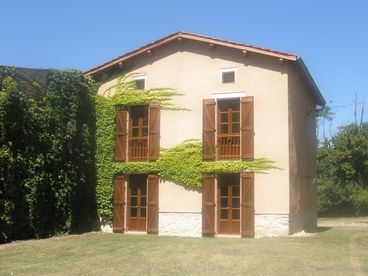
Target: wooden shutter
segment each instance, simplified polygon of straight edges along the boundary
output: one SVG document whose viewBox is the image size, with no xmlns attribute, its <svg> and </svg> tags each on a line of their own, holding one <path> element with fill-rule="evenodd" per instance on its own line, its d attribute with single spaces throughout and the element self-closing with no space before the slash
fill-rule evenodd
<svg viewBox="0 0 368 276">
<path fill-rule="evenodd" d="M 206 160 L 215 160 L 216 158 L 215 135 L 216 130 L 215 125 L 215 115 L 216 103 L 214 99 L 206 99 L 204 100 L 203 101 L 203 147 L 203 159 Z"/>
<path fill-rule="evenodd" d="M 248 172 L 246 173 L 242 173 L 241 176 L 242 198 L 241 203 L 241 233 L 242 237 L 254 237 L 254 173 Z"/>
<path fill-rule="evenodd" d="M 115 160 L 118 161 L 126 161 L 126 155 L 127 133 L 127 108 L 124 106 L 116 106 L 115 119 L 116 126 L 115 131 Z"/>
<path fill-rule="evenodd" d="M 213 175 L 206 174 L 203 176 L 202 191 L 202 236 L 215 236 L 215 205 L 216 207 L 215 200 L 215 176 Z"/>
<path fill-rule="evenodd" d="M 123 176 L 116 176 L 114 179 L 114 189 L 113 194 L 114 192 L 113 199 L 114 204 L 113 209 L 113 232 L 124 232 L 124 221 L 125 193 L 125 177 Z"/>
<path fill-rule="evenodd" d="M 149 151 L 148 158 L 150 161 L 154 161 L 158 159 L 159 158 L 160 146 L 160 104 L 156 103 L 151 103 L 149 106 L 149 122 L 148 126 L 149 130 L 149 142 L 148 140 L 149 147 Z"/>
<path fill-rule="evenodd" d="M 148 205 L 147 226 L 147 233 L 154 234 L 158 234 L 158 223 L 159 215 L 158 211 L 159 189 L 159 177 L 155 175 L 148 175 L 147 182 L 147 194 L 148 198 L 147 199 Z"/>
<path fill-rule="evenodd" d="M 252 95 L 251 97 L 242 97 L 241 100 L 241 155 L 242 159 L 254 159 L 254 103 Z"/>
</svg>

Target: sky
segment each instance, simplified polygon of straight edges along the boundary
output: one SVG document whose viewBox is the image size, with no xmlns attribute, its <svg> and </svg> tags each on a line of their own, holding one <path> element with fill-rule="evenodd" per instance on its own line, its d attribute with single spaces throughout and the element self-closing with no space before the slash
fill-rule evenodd
<svg viewBox="0 0 368 276">
<path fill-rule="evenodd" d="M 172 0 L 142 0 L 138 1 L 110 0 L 53 0 L 0 0 L 1 27 L 0 38 L 0 65 L 40 68 L 77 69 L 84 71 L 174 32 L 181 30 L 297 54 L 302 57 L 324 97 L 335 114 L 332 126 L 332 132 L 336 132 L 336 127 L 354 121 L 353 104 L 356 92 L 358 116 L 365 105 L 364 121 L 368 121 L 368 1 L 319 0 L 302 1 L 294 0 L 260 1 Z"/>
</svg>

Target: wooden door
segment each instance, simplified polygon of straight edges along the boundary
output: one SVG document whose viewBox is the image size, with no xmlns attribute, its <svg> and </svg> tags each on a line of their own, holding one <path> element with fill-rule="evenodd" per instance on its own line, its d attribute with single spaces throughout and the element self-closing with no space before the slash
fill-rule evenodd
<svg viewBox="0 0 368 276">
<path fill-rule="evenodd" d="M 239 175 L 223 175 L 219 176 L 218 189 L 218 233 L 223 234 L 240 234 L 240 179 Z"/>
<path fill-rule="evenodd" d="M 228 100 L 221 100 L 218 102 L 217 139 L 218 159 L 239 159 L 240 157 L 240 103 L 239 99 L 234 99 Z"/>
<path fill-rule="evenodd" d="M 148 155 L 148 106 L 132 106 L 130 109 L 129 129 L 128 146 L 128 161 L 147 161 Z"/>
<path fill-rule="evenodd" d="M 146 175 L 132 175 L 129 177 L 128 194 L 128 205 L 127 212 L 128 222 L 127 227 L 129 231 L 146 231 L 146 224 L 147 202 L 147 179 Z"/>
<path fill-rule="evenodd" d="M 124 217 L 125 195 L 125 177 L 121 175 L 115 177 L 114 182 L 114 191 L 113 200 L 114 204 L 113 213 L 113 232 L 118 233 L 123 233 L 125 229 L 124 228 Z"/>
</svg>

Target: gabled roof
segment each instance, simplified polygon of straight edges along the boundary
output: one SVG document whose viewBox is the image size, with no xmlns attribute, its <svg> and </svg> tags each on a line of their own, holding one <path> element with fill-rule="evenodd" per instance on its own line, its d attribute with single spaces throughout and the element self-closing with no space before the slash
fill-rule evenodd
<svg viewBox="0 0 368 276">
<path fill-rule="evenodd" d="M 179 31 L 155 41 L 137 49 L 109 61 L 84 72 L 85 75 L 90 76 L 111 68 L 144 53 L 150 53 L 153 49 L 164 45 L 175 40 L 180 40 L 180 39 L 197 41 L 215 45 L 218 46 L 222 46 L 241 50 L 244 54 L 251 53 L 255 53 L 278 58 L 282 61 L 287 60 L 295 63 L 296 69 L 307 83 L 318 105 L 325 106 L 325 101 L 302 59 L 297 55 L 256 46 L 229 41 L 211 37 L 192 33 Z"/>
</svg>

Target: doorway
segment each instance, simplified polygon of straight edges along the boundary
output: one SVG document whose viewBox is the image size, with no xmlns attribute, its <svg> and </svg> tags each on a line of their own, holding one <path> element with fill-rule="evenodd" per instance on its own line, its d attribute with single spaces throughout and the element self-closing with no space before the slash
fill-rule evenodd
<svg viewBox="0 0 368 276">
<path fill-rule="evenodd" d="M 241 199 L 240 194 L 240 176 L 237 174 L 228 174 L 224 175 L 220 175 L 218 179 L 218 208 L 217 212 L 218 216 L 218 234 L 240 234 L 240 203 Z"/>
<path fill-rule="evenodd" d="M 130 231 L 146 231 L 147 202 L 147 179 L 146 175 L 129 175 L 128 194 L 127 199 L 128 203 L 127 214 L 128 219 L 127 224 L 127 229 Z"/>
</svg>

